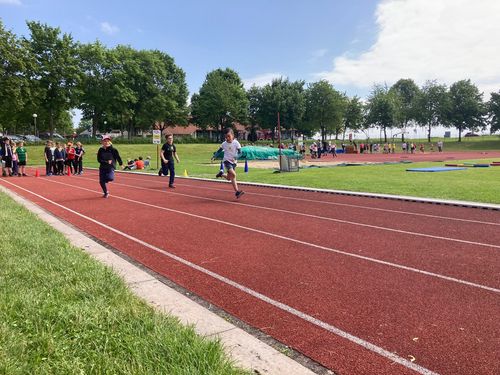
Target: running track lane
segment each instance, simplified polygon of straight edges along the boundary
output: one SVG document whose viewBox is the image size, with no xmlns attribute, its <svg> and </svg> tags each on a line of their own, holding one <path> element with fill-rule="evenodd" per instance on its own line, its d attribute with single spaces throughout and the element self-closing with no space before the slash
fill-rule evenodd
<svg viewBox="0 0 500 375">
<path fill-rule="evenodd" d="M 207 216 L 224 204 L 200 199 L 182 197 L 159 191 L 137 191 L 129 187 L 119 187 L 121 182 L 129 184 L 121 174 L 112 188 L 114 194 L 133 200 L 128 202 L 114 197 L 108 200 L 96 199 L 98 193 L 60 184 L 75 183 L 84 188 L 97 191 L 97 183 L 80 178 L 30 179 L 9 180 L 57 201 L 66 207 L 75 209 L 193 262 L 306 313 L 311 316 L 406 358 L 416 357 L 416 363 L 441 373 L 494 373 L 499 369 L 494 361 L 498 354 L 498 324 L 495 319 L 499 311 L 498 294 L 356 259 L 259 234 L 217 223 L 155 208 L 161 206 L 185 212 L 195 212 L 202 206 Z M 405 368 L 325 330 L 259 300 L 163 256 L 118 235 L 112 234 L 67 211 L 22 192 L 26 196 L 75 223 L 93 235 L 106 235 L 112 245 L 237 316 L 341 373 L 405 373 Z M 200 186 L 198 194 L 213 196 L 209 186 L 222 191 L 225 185 L 194 182 Z M 164 237 L 165 227 L 172 228 L 182 235 Z M 113 208 L 114 218 L 95 208 L 101 206 Z M 225 246 L 224 239 L 230 232 L 236 242 L 231 246 Z M 306 229 L 311 225 L 317 228 L 318 223 L 308 223 L 309 219 L 303 218 L 300 225 Z M 272 194 L 278 191 L 271 189 L 255 189 L 257 194 L 263 191 Z M 231 200 L 229 191 L 216 192 Z M 241 212 L 236 211 L 232 220 L 237 222 Z M 139 200 L 152 206 L 138 205 L 134 200 Z M 223 211 L 233 212 L 236 208 L 230 206 Z M 194 225 L 197 235 L 190 238 Z M 267 227 L 274 230 L 276 225 L 268 223 Z M 248 202 L 253 198 L 248 189 Z M 245 215 L 255 215 L 255 209 Z M 488 212 L 490 222 L 495 218 Z M 290 218 L 282 217 L 284 224 Z M 134 229 L 138 222 L 143 225 Z"/>
</svg>

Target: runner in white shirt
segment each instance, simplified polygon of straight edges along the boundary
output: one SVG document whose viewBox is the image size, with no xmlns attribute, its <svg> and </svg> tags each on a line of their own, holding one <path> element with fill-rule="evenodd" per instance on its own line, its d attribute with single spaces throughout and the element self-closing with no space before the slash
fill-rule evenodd
<svg viewBox="0 0 500 375">
<path fill-rule="evenodd" d="M 241 146 L 239 142 L 234 138 L 233 130 L 229 128 L 225 130 L 225 139 L 227 140 L 222 143 L 219 149 L 216 153 L 224 151 L 223 164 L 227 171 L 226 175 L 222 169 L 216 176 L 217 179 L 222 177 L 231 182 L 234 189 L 236 198 L 240 198 L 244 193 L 243 191 L 238 189 L 236 178 L 236 174 L 235 170 L 237 163 L 237 159 L 241 154 Z"/>
</svg>

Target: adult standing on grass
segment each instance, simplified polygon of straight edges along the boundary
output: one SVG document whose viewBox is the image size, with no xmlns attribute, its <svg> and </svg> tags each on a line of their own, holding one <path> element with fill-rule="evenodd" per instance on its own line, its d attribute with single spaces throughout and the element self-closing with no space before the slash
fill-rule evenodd
<svg viewBox="0 0 500 375">
<path fill-rule="evenodd" d="M 224 152 L 223 160 L 223 164 L 227 171 L 226 175 L 222 169 L 216 176 L 217 179 L 222 177 L 231 182 L 232 186 L 235 191 L 236 198 L 240 198 L 244 193 L 243 191 L 238 189 L 235 170 L 237 165 L 237 158 L 241 156 L 241 146 L 239 142 L 234 138 L 234 133 L 232 129 L 229 128 L 225 130 L 225 141 L 221 145 L 218 151 L 214 155 L 222 151 Z"/>
<path fill-rule="evenodd" d="M 97 160 L 100 164 L 99 169 L 99 182 L 101 187 L 103 191 L 103 198 L 108 198 L 109 192 L 107 188 L 107 183 L 114 181 L 114 172 L 116 168 L 117 161 L 121 167 L 123 165 L 122 160 L 117 149 L 113 148 L 110 137 L 106 136 L 101 141 L 102 145 L 99 149 L 97 155 Z"/>
<path fill-rule="evenodd" d="M 162 161 L 162 171 L 161 171 L 163 175 L 167 175 L 169 172 L 169 188 L 175 188 L 174 184 L 175 174 L 175 169 L 174 158 L 179 163 L 180 161 L 176 151 L 176 147 L 173 143 L 173 134 L 167 134 L 166 139 L 166 143 L 162 147 L 162 152 L 160 153 Z"/>
</svg>

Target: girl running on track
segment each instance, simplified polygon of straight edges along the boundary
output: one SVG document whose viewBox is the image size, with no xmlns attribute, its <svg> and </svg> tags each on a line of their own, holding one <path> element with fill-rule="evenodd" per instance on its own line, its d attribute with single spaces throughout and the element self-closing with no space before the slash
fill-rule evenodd
<svg viewBox="0 0 500 375">
<path fill-rule="evenodd" d="M 241 156 L 241 146 L 239 142 L 234 138 L 234 133 L 232 129 L 229 128 L 225 130 L 225 141 L 221 145 L 219 149 L 216 154 L 223 150 L 224 154 L 223 159 L 223 164 L 227 171 L 226 175 L 222 169 L 216 176 L 217 179 L 222 177 L 231 182 L 234 189 L 236 198 L 240 198 L 244 193 L 243 191 L 238 189 L 236 178 L 236 174 L 235 170 L 237 163 L 237 158 Z"/>
<path fill-rule="evenodd" d="M 102 147 L 98 151 L 97 155 L 97 159 L 100 165 L 99 170 L 99 182 L 101 187 L 103 191 L 103 198 L 108 198 L 109 194 L 107 187 L 107 183 L 114 180 L 114 173 L 116 166 L 117 161 L 121 167 L 123 163 L 118 151 L 112 146 L 110 137 L 104 137 L 102 140 Z"/>
</svg>

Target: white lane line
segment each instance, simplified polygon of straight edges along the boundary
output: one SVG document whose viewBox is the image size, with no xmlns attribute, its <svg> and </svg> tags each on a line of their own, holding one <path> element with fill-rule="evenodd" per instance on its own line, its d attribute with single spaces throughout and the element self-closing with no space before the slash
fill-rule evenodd
<svg viewBox="0 0 500 375">
<path fill-rule="evenodd" d="M 195 264 L 187 260 L 139 239 L 78 212 L 68 208 L 38 194 L 14 184 L 8 181 L 4 181 L 47 202 L 109 230 L 115 233 L 141 245 L 164 255 L 174 260 L 224 283 L 273 306 L 302 319 L 332 333 L 363 347 L 364 348 L 416 372 L 425 375 L 437 375 L 437 373 L 418 365 L 382 348 L 349 333 L 309 315 L 281 302 L 277 301 L 258 292 L 221 275 Z M 100 192 L 84 189 L 87 190 L 100 194 Z"/>
<path fill-rule="evenodd" d="M 500 293 L 500 289 L 495 288 L 435 273 L 399 264 L 381 260 L 347 252 L 340 250 L 319 245 L 265 231 L 260 230 L 224 221 L 187 212 L 151 204 L 130 199 L 118 196 L 111 196 L 114 198 L 157 209 L 175 213 L 209 221 L 268 236 L 314 248 L 323 250 L 359 259 L 416 273 L 434 277 L 445 280 L 489 291 L 496 293 Z M 101 192 L 81 187 L 52 180 L 46 180 L 52 183 L 59 184 L 95 193 L 102 194 Z"/>
<path fill-rule="evenodd" d="M 415 236 L 447 241 L 456 242 L 471 245 L 500 249 L 500 245 L 465 240 L 422 233 L 402 230 L 379 226 L 355 222 L 316 215 L 308 214 L 300 212 L 292 211 L 261 206 L 254 204 L 245 204 L 245 203 L 229 201 L 182 193 L 175 191 L 169 191 L 170 194 L 205 200 L 228 204 L 230 204 L 262 210 L 266 210 L 311 218 L 316 219 L 363 227 L 380 230 Z M 114 184 L 147 191 L 166 193 L 166 192 L 149 188 L 115 182 Z M 81 178 L 90 181 L 94 181 L 88 178 Z"/>
<path fill-rule="evenodd" d="M 268 194 L 251 192 L 252 195 L 261 196 L 272 198 L 286 199 L 318 204 L 323 204 L 353 208 L 370 210 L 384 212 L 400 214 L 411 216 L 425 217 L 439 219 L 456 221 L 481 224 L 487 225 L 500 226 L 500 223 L 486 221 L 467 219 L 436 215 L 427 214 L 381 208 L 366 206 L 351 204 L 311 199 Z M 188 184 L 176 184 L 178 185 L 197 189 L 201 189 L 227 192 L 229 189 L 219 189 L 210 187 L 196 186 Z M 131 177 L 127 174 L 120 174 L 120 177 L 124 177 L 128 179 L 144 181 L 144 179 L 142 179 Z M 155 183 L 166 184 L 160 181 L 148 180 Z"/>
</svg>

